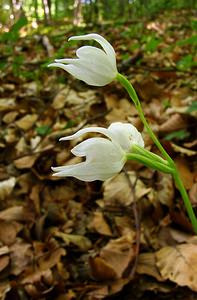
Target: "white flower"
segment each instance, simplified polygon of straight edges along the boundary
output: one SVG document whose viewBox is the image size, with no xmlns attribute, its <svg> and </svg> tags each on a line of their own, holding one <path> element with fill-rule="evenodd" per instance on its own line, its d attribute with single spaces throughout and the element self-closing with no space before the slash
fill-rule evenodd
<svg viewBox="0 0 197 300">
<path fill-rule="evenodd" d="M 82 129 L 70 136 L 64 137 L 59 140 L 72 140 L 81 136 L 86 133 L 90 133 L 94 132 L 103 134 L 106 138 L 100 137 L 90 138 L 82 142 L 73 148 L 71 151 L 73 154 L 79 157 L 86 157 L 86 161 L 73 165 L 63 166 L 57 167 L 53 167 L 52 170 L 56 172 L 54 175 L 62 177 L 71 176 L 79 179 L 85 181 L 89 181 L 99 180 L 103 181 L 111 177 L 120 172 L 124 165 L 126 161 L 126 154 L 132 151 L 132 147 L 134 144 L 139 146 L 144 147 L 144 142 L 141 135 L 135 127 L 132 124 L 116 122 L 111 124 L 107 129 L 102 127 L 90 127 Z"/>
<path fill-rule="evenodd" d="M 99 86 L 103 86 L 108 84 L 113 81 L 118 73 L 116 65 L 116 58 L 114 49 L 108 41 L 98 34 L 94 33 L 85 35 L 71 37 L 69 40 L 94 40 L 100 44 L 103 49 L 91 46 L 84 46 L 79 48 L 76 52 L 77 58 L 73 59 L 68 58 L 66 59 L 56 59 L 54 63 L 50 64 L 49 66 L 59 67 L 65 70 L 78 79 L 83 81 L 90 85 Z"/>
</svg>

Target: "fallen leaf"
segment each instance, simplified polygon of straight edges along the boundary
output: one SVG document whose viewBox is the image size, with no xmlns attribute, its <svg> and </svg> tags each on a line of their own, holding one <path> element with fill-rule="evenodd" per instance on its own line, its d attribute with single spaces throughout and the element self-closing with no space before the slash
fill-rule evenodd
<svg viewBox="0 0 197 300">
<path fill-rule="evenodd" d="M 144 274 L 152 276 L 158 280 L 159 281 L 164 281 L 158 270 L 156 265 L 156 261 L 155 254 L 153 253 L 141 253 L 139 256 L 138 263 L 136 271 L 139 274 Z"/>
<path fill-rule="evenodd" d="M 0 220 L 0 241 L 4 243 L 6 245 L 10 245 L 15 242 L 16 237 L 18 232 L 22 229 L 23 226 L 20 224 L 15 222 L 11 222 Z"/>
<path fill-rule="evenodd" d="M 112 236 L 112 232 L 104 217 L 102 212 L 98 211 L 97 210 L 94 214 L 93 218 L 89 225 L 88 226 L 89 229 L 93 229 L 94 230 L 101 234 L 109 236 Z"/>
<path fill-rule="evenodd" d="M 28 169 L 33 167 L 31 166 L 33 166 L 35 162 L 38 157 L 38 154 L 34 154 L 30 155 L 24 156 L 15 160 L 14 161 L 14 165 L 17 167 L 15 168 L 22 169 Z"/>
<path fill-rule="evenodd" d="M 170 247 L 168 246 L 163 248 L 155 253 L 156 259 L 156 264 L 164 280 L 170 280 L 176 283 L 181 286 L 187 286 L 191 289 L 197 292 L 197 254 L 196 256 L 197 250 L 197 245 L 191 244 L 183 244 L 175 247 Z"/>
<path fill-rule="evenodd" d="M 10 246 L 10 252 L 11 264 L 11 268 L 10 273 L 14 275 L 18 275 L 24 271 L 27 267 L 28 266 L 32 266 L 33 264 L 33 253 L 31 244 L 23 242 L 22 239 L 20 239 L 18 238 L 15 243 Z"/>
<path fill-rule="evenodd" d="M 91 275 L 92 275 L 94 279 L 99 280 L 111 280 L 117 278 L 117 277 L 116 273 L 114 269 L 110 264 L 100 257 L 96 257 L 94 258 L 90 257 L 89 260 L 89 262 L 91 270 Z"/>
<path fill-rule="evenodd" d="M 29 130 L 34 125 L 38 118 L 38 115 L 36 114 L 30 114 L 26 115 L 15 122 L 16 124 L 19 128 L 24 130 L 25 131 Z"/>
<path fill-rule="evenodd" d="M 0 298 L 1 300 L 5 300 L 6 296 L 6 294 L 10 291 L 11 287 L 10 282 L 8 281 L 1 281 L 0 284 Z"/>
<path fill-rule="evenodd" d="M 4 270 L 8 265 L 10 260 L 9 256 L 5 255 L 4 256 L 0 256 L 0 272 Z"/>
<path fill-rule="evenodd" d="M 0 214 L 0 218 L 1 220 L 10 221 L 23 221 L 32 220 L 32 216 L 28 211 L 27 212 L 23 206 L 14 206 L 12 207 L 11 207 L 1 211 Z"/>
<path fill-rule="evenodd" d="M 8 124 L 13 123 L 18 115 L 18 112 L 14 111 L 10 111 L 12 112 L 8 112 L 8 113 L 4 115 L 3 119 L 2 119 L 4 123 Z"/>
<path fill-rule="evenodd" d="M 100 252 L 100 256 L 95 258 L 91 258 L 90 264 L 91 268 L 91 272 L 96 279 L 107 279 L 122 278 L 123 273 L 131 262 L 134 256 L 134 250 L 132 244 L 134 241 L 133 236 L 128 234 L 117 239 L 113 239 L 108 242 L 107 245 L 102 248 Z"/>
<path fill-rule="evenodd" d="M 106 205 L 120 205 L 127 206 L 131 204 L 133 202 L 134 198 L 133 194 L 130 187 L 127 179 L 124 173 L 120 173 L 111 179 L 105 181 L 103 185 L 104 193 L 104 201 Z M 146 188 L 142 181 L 138 179 L 135 188 L 135 196 L 137 200 L 144 196 L 145 195 L 150 191 L 150 188 Z M 136 176 L 135 172 L 128 172 L 129 177 L 133 185 L 136 180 Z"/>
<path fill-rule="evenodd" d="M 0 181 L 0 200 L 4 200 L 6 197 L 10 195 L 16 183 L 16 178 L 14 177 L 10 177 L 9 179 L 2 181 Z"/>
<path fill-rule="evenodd" d="M 0 101 L 0 111 L 5 111 L 14 109 L 16 107 L 15 98 L 1 98 Z"/>
<path fill-rule="evenodd" d="M 159 131 L 163 133 L 169 133 L 174 131 L 178 131 L 178 130 L 187 128 L 187 123 L 185 118 L 180 114 L 178 114 L 176 113 L 169 117 L 166 122 L 165 122 L 159 127 Z"/>
<path fill-rule="evenodd" d="M 77 246 L 78 247 L 83 251 L 87 251 L 92 245 L 90 240 L 84 236 L 73 234 L 67 234 L 62 232 L 56 231 L 52 234 L 55 234 L 53 235 L 60 238 L 68 245 L 72 244 Z"/>
<path fill-rule="evenodd" d="M 56 265 L 58 264 L 58 263 L 61 259 L 61 257 L 66 255 L 66 253 L 65 249 L 61 248 L 57 248 L 59 249 L 52 250 L 45 254 L 40 258 L 38 262 L 40 271 L 44 271 L 50 269 Z"/>
<path fill-rule="evenodd" d="M 173 202 L 174 198 L 174 188 L 172 176 L 168 174 L 164 174 L 158 173 L 158 181 L 156 195 L 156 199 L 161 203 L 169 207 L 172 207 Z"/>
<path fill-rule="evenodd" d="M 197 154 L 197 151 L 196 151 L 182 147 L 178 145 L 175 145 L 177 144 L 171 142 L 170 144 L 173 149 L 175 152 L 183 154 L 189 156 L 193 156 Z"/>
<path fill-rule="evenodd" d="M 188 164 L 186 160 L 187 159 L 185 159 L 181 157 L 177 157 L 175 160 L 175 163 L 181 178 L 186 189 L 191 189 L 194 183 L 194 176 L 195 174 L 190 171 Z"/>
</svg>

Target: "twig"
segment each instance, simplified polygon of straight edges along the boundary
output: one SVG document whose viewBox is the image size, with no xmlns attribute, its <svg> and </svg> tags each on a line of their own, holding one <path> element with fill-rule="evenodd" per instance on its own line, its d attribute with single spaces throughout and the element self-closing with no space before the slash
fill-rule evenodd
<svg viewBox="0 0 197 300">
<path fill-rule="evenodd" d="M 129 175 L 126 169 L 124 167 L 123 170 L 129 186 L 133 195 L 133 202 L 131 206 L 131 208 L 133 212 L 135 224 L 136 232 L 136 250 L 134 263 L 132 268 L 130 272 L 129 273 L 129 277 L 132 278 L 133 278 L 134 275 L 137 267 L 138 261 L 139 252 L 140 248 L 140 236 L 141 232 L 140 223 L 139 211 L 138 210 L 136 198 L 135 192 L 135 188 L 137 181 L 137 177 L 134 183 L 134 185 L 131 181 Z"/>
</svg>

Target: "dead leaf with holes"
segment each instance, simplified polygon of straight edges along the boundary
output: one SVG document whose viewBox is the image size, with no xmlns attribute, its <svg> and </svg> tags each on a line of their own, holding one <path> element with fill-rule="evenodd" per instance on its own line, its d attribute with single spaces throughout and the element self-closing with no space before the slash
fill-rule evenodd
<svg viewBox="0 0 197 300">
<path fill-rule="evenodd" d="M 180 286 L 187 286 L 192 290 L 197 292 L 197 245 L 191 244 L 182 244 L 175 247 L 170 247 L 168 246 L 163 248 L 155 253 L 156 260 L 156 264 L 164 280 L 170 280 L 176 283 Z"/>
</svg>

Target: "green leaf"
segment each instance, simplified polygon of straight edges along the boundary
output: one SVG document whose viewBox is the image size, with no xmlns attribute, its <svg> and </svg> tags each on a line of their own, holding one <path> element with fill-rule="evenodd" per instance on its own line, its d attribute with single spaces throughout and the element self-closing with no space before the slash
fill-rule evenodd
<svg viewBox="0 0 197 300">
<path fill-rule="evenodd" d="M 16 23 L 12 26 L 10 31 L 14 32 L 18 32 L 21 28 L 28 24 L 28 21 L 26 17 L 24 16 L 22 16 L 22 17 L 18 19 Z"/>
<path fill-rule="evenodd" d="M 193 45 L 197 45 L 197 35 L 194 35 L 186 39 L 178 41 L 177 44 L 177 45 L 182 46 L 190 44 Z"/>
<path fill-rule="evenodd" d="M 161 41 L 161 39 L 158 39 L 154 37 L 151 37 L 148 41 L 145 47 L 145 50 L 148 52 L 154 52 L 157 48 Z"/>
<path fill-rule="evenodd" d="M 47 125 L 43 125 L 36 128 L 36 130 L 37 134 L 41 136 L 45 136 L 51 132 L 51 127 Z"/>
<path fill-rule="evenodd" d="M 0 35 L 0 40 L 1 42 L 12 41 L 14 42 L 15 41 L 19 38 L 19 30 L 23 27 L 28 24 L 28 22 L 27 18 L 23 16 L 23 17 L 20 18 L 11 28 L 9 32 L 6 32 Z"/>
<path fill-rule="evenodd" d="M 190 54 L 187 55 L 181 58 L 182 59 L 178 61 L 176 65 L 178 69 L 182 70 L 186 70 L 191 68 L 192 66 L 196 64 L 193 60 L 193 56 Z"/>
<path fill-rule="evenodd" d="M 191 105 L 188 107 L 187 112 L 189 113 L 197 111 L 197 101 L 193 101 Z"/>
<path fill-rule="evenodd" d="M 183 140 L 184 139 L 190 135 L 191 134 L 187 131 L 183 129 L 182 130 L 176 131 L 173 132 L 165 136 L 164 139 L 169 141 L 173 139 Z"/>
<path fill-rule="evenodd" d="M 71 120 L 69 120 L 64 127 L 64 129 L 72 128 L 76 123 L 75 121 Z"/>
</svg>

